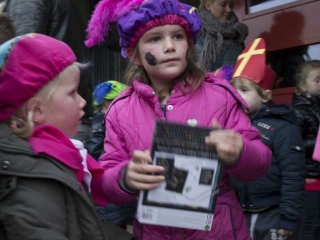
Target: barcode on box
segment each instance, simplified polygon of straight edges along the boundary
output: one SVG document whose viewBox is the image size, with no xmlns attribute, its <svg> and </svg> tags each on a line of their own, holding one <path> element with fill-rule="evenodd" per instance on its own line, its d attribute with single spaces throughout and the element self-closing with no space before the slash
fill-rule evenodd
<svg viewBox="0 0 320 240">
<path fill-rule="evenodd" d="M 149 220 L 151 220 L 153 217 L 152 210 L 148 209 L 143 209 L 142 216 L 142 218 Z"/>
</svg>

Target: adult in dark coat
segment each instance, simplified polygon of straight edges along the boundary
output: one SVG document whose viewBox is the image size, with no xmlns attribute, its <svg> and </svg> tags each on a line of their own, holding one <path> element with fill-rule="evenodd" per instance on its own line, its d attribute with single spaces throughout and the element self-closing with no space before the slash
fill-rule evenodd
<svg viewBox="0 0 320 240">
<path fill-rule="evenodd" d="M 8 15 L 0 11 L 0 45 L 14 37 L 15 37 L 15 27 L 12 21 Z"/>
<path fill-rule="evenodd" d="M 71 9 L 72 5 L 70 0 L 31 0 L 27 1 L 19 0 L 7 0 L 5 10 L 10 15 L 14 22 L 17 28 L 17 36 L 32 32 L 41 33 L 52 37 L 62 41 L 66 39 L 67 30 L 70 17 L 71 13 Z"/>
</svg>

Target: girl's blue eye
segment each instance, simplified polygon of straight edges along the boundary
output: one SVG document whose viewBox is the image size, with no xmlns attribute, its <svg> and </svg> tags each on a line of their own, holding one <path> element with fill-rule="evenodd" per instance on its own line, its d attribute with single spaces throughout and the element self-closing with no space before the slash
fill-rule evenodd
<svg viewBox="0 0 320 240">
<path fill-rule="evenodd" d="M 240 90 L 243 92 L 249 91 L 245 88 L 241 88 Z"/>
<path fill-rule="evenodd" d="M 153 37 L 149 40 L 152 42 L 155 42 L 160 40 L 160 37 Z"/>
<path fill-rule="evenodd" d="M 175 34 L 174 36 L 174 40 L 175 39 L 179 40 L 184 38 L 184 35 L 182 34 Z"/>
</svg>

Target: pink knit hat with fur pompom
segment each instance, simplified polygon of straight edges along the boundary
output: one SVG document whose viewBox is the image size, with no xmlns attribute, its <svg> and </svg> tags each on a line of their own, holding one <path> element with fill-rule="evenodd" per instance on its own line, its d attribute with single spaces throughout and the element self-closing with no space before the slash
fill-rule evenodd
<svg viewBox="0 0 320 240">
<path fill-rule="evenodd" d="M 67 67 L 76 61 L 76 58 L 73 52 L 67 44 L 53 38 L 39 34 L 28 34 L 26 35 L 20 36 L 6 42 L 0 46 L 0 121 L 3 121 L 9 118 L 15 110 L 19 109 L 23 104 L 26 101 L 32 97 L 45 85 L 52 80 Z"/>
</svg>

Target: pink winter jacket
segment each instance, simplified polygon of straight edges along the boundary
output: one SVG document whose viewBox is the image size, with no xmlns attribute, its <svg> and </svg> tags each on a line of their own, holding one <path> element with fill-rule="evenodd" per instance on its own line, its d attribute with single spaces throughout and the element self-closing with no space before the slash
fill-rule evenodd
<svg viewBox="0 0 320 240">
<path fill-rule="evenodd" d="M 104 175 L 103 188 L 108 200 L 119 204 L 131 201 L 138 196 L 127 193 L 120 188 L 118 182 L 120 178 L 122 168 L 126 166 L 130 160 L 134 150 L 150 150 L 151 146 L 154 127 L 156 119 L 185 123 L 191 119 L 196 119 L 199 126 L 211 126 L 213 118 L 217 120 L 223 128 L 235 130 L 242 135 L 244 144 L 241 157 L 237 165 L 231 168 L 225 168 L 222 179 L 214 215 L 212 230 L 208 232 L 204 231 L 158 226 L 141 224 L 135 219 L 134 226 L 134 233 L 139 239 L 148 240 L 178 240 L 182 239 L 205 240 L 249 240 L 250 238 L 243 213 L 230 182 L 229 174 L 244 182 L 249 182 L 259 177 L 268 169 L 271 159 L 271 151 L 261 142 L 259 132 L 252 126 L 249 119 L 242 108 L 247 106 L 234 88 L 225 80 L 216 78 L 207 73 L 204 81 L 198 89 L 192 93 L 188 87 L 183 95 L 179 83 L 174 87 L 171 95 L 166 104 L 166 116 L 164 115 L 157 97 L 155 96 L 151 87 L 136 80 L 133 85 L 121 94 L 109 109 L 106 118 L 106 136 L 104 144 L 105 154 L 100 158 L 100 162 L 106 171 Z"/>
</svg>

